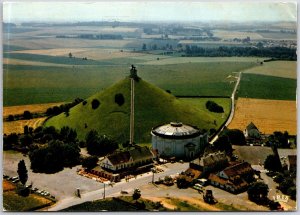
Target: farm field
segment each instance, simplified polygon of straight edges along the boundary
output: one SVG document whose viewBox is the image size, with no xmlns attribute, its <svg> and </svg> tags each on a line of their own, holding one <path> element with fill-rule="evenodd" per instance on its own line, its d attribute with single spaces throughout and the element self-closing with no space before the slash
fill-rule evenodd
<svg viewBox="0 0 300 215">
<path fill-rule="evenodd" d="M 235 39 L 233 38 L 243 39 L 249 36 L 250 38 L 254 40 L 257 39 L 262 39 L 263 37 L 263 36 L 255 32 L 247 32 L 237 31 L 219 30 L 214 30 L 213 32 L 215 37 L 219 37 L 225 39 Z"/>
<path fill-rule="evenodd" d="M 3 122 L 3 133 L 9 135 L 7 134 L 16 133 L 24 133 L 24 126 L 26 126 L 26 125 L 33 128 L 34 129 L 38 127 L 39 126 L 41 126 L 46 119 L 48 117 L 42 117 L 40 118 L 36 118 L 28 120 L 20 120 L 7 122 Z"/>
<path fill-rule="evenodd" d="M 265 75 L 274 76 L 278 77 L 296 79 L 297 77 L 297 62 L 295 61 L 273 61 L 269 62 L 264 62 L 264 64 L 260 66 L 254 67 L 244 71 L 242 72 L 245 73 L 258 74 Z"/>
<path fill-rule="evenodd" d="M 33 66 L 27 65 L 5 65 L 3 73 L 3 88 L 4 106 L 58 102 L 73 101 L 76 97 L 86 98 L 95 93 L 98 92 L 129 75 L 129 64 L 127 65 L 102 66 L 90 65 L 86 65 L 63 67 Z M 137 67 L 139 76 L 143 79 L 163 89 L 171 91 L 173 95 L 222 96 L 230 96 L 234 85 L 227 77 L 237 72 L 256 66 L 256 59 L 243 59 L 247 62 L 242 61 L 237 58 L 232 58 L 232 62 L 219 62 L 217 58 L 210 62 L 192 63 L 187 63 L 160 65 L 140 65 Z"/>
<path fill-rule="evenodd" d="M 238 63 L 242 62 L 251 63 L 249 62 L 255 63 L 258 61 L 263 60 L 263 58 L 247 57 L 170 57 L 172 58 L 167 58 L 157 61 L 159 60 L 154 60 L 143 63 L 139 63 L 139 64 L 150 65 L 162 65 L 173 64 L 177 64 L 184 63 L 182 64 L 191 63 L 205 63 L 212 62 L 210 63 L 223 62 L 236 62 L 234 63 L 240 62 Z"/>
<path fill-rule="evenodd" d="M 235 110 L 235 114 L 233 120 L 228 127 L 231 129 L 237 129 L 244 130 L 249 123 L 253 122 L 261 132 L 267 134 L 271 134 L 275 131 L 288 131 L 289 134 L 296 135 L 297 133 L 297 118 L 296 101 L 270 100 L 260 99 L 238 98 Z"/>
<path fill-rule="evenodd" d="M 119 49 L 112 48 L 108 49 L 102 48 L 58 48 L 56 49 L 49 49 L 27 50 L 22 50 L 9 52 L 12 53 L 35 54 L 38 55 L 61 56 L 68 57 L 70 52 L 71 54 L 72 52 L 73 57 L 84 58 L 82 57 L 87 57 L 87 59 L 100 60 L 108 59 L 121 58 L 140 56 L 142 56 L 146 54 L 135 52 L 130 52 L 122 49 L 122 51 Z"/>
<path fill-rule="evenodd" d="M 269 99 L 276 100 L 296 100 L 296 95 L 297 81 L 296 79 L 276 77 L 268 75 L 251 74 L 247 73 L 243 73 L 240 84 L 238 93 L 238 97 L 249 98 Z"/>
<path fill-rule="evenodd" d="M 193 106 L 202 111 L 206 112 L 211 115 L 216 119 L 216 123 L 218 127 L 222 125 L 226 120 L 230 113 L 231 107 L 231 99 L 229 98 L 180 98 L 180 100 L 186 102 L 184 103 L 189 104 Z M 206 102 L 208 101 L 213 101 L 217 103 L 219 105 L 223 107 L 224 111 L 224 113 L 218 113 L 210 112 L 210 111 L 206 109 Z"/>
<path fill-rule="evenodd" d="M 37 113 L 46 112 L 47 109 L 54 106 L 58 106 L 64 103 L 47 103 L 45 104 L 41 104 L 25 105 L 15 106 L 3 107 L 3 117 L 6 117 L 10 115 L 22 114 L 27 110 L 31 112 L 32 113 Z"/>
</svg>

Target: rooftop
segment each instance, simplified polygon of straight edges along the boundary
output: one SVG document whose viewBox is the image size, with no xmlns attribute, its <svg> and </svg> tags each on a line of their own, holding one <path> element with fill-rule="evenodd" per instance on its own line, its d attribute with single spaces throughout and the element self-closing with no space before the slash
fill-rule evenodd
<svg viewBox="0 0 300 215">
<path fill-rule="evenodd" d="M 201 133 L 199 129 L 197 127 L 189 125 L 184 124 L 181 122 L 171 122 L 168 124 L 166 124 L 158 126 L 153 128 L 151 133 L 158 136 L 169 138 L 178 139 L 182 139 L 199 136 Z"/>
</svg>

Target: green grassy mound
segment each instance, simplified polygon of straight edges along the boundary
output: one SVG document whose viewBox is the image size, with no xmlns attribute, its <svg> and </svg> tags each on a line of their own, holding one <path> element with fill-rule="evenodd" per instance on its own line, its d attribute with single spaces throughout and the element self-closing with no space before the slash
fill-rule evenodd
<svg viewBox="0 0 300 215">
<path fill-rule="evenodd" d="M 129 140 L 130 105 L 130 79 L 127 78 L 114 85 L 88 98 L 86 104 L 81 103 L 71 109 L 68 116 L 64 113 L 49 119 L 44 126 L 54 126 L 59 129 L 64 126 L 68 126 L 76 129 L 80 139 L 83 139 L 88 132 L 93 129 L 97 130 L 101 134 L 106 135 L 115 139 L 121 143 Z M 215 128 L 213 116 L 178 99 L 172 95 L 157 87 L 142 80 L 135 82 L 135 142 L 139 143 L 144 142 L 150 142 L 151 138 L 150 134 L 151 128 L 160 124 L 168 123 L 172 121 L 180 121 L 187 124 L 191 124 L 197 126 L 201 129 Z M 125 101 L 123 105 L 119 106 L 115 101 L 115 95 L 119 93 L 123 94 Z M 95 99 L 99 100 L 100 106 L 96 109 L 92 109 L 92 101 Z"/>
</svg>

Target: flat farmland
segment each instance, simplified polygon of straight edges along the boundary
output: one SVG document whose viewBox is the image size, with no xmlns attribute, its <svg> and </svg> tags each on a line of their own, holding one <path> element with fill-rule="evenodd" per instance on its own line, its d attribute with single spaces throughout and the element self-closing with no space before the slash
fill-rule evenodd
<svg viewBox="0 0 300 215">
<path fill-rule="evenodd" d="M 26 110 L 31 112 L 32 113 L 37 113 L 46 112 L 47 109 L 54 106 L 58 106 L 64 103 L 47 103 L 45 104 L 41 104 L 25 105 L 15 106 L 3 107 L 3 117 L 6 117 L 10 115 L 23 114 Z"/>
<path fill-rule="evenodd" d="M 143 63 L 139 63 L 141 64 L 148 65 L 164 65 L 171 64 L 190 63 L 198 63 L 209 62 L 213 63 L 222 62 L 237 62 L 235 63 L 242 62 L 250 62 L 255 63 L 259 60 L 261 60 L 264 58 L 246 57 L 168 57 L 170 58 L 166 58 L 159 60 L 154 60 Z"/>
<path fill-rule="evenodd" d="M 125 47 L 126 45 L 135 41 L 134 39 L 112 40 L 95 40 L 83 39 L 61 38 L 49 37 L 47 38 L 31 38 L 25 39 L 15 38 L 10 40 L 10 44 L 28 49 L 43 49 L 64 48 L 84 48 L 82 47 L 89 48 L 101 47 L 106 48 L 118 48 Z M 5 40 L 4 39 L 4 44 L 8 45 L 7 41 Z"/>
<path fill-rule="evenodd" d="M 267 99 L 278 100 L 295 100 L 296 98 L 297 80 L 293 78 L 285 78 L 266 75 L 257 74 L 243 73 L 240 84 L 238 93 L 238 97 L 249 98 Z"/>
<path fill-rule="evenodd" d="M 263 37 L 263 36 L 255 32 L 250 32 L 234 31 L 218 30 L 214 30 L 213 32 L 215 37 L 219 37 L 225 39 L 232 39 L 236 38 L 243 39 L 249 36 L 252 39 L 262 39 Z"/>
<path fill-rule="evenodd" d="M 135 52 L 131 52 L 124 50 L 116 49 L 110 48 L 112 49 L 102 48 L 60 48 L 56 49 L 49 49 L 27 50 L 22 50 L 10 52 L 13 53 L 34 54 L 39 55 L 60 56 L 68 57 L 71 52 L 74 57 L 76 57 L 80 58 L 87 57 L 87 59 L 99 60 L 104 60 L 118 58 L 125 58 L 129 57 L 142 56 L 146 54 L 144 54 Z"/>
<path fill-rule="evenodd" d="M 39 126 L 41 126 L 46 119 L 48 117 L 42 117 L 40 118 L 36 118 L 28 120 L 20 120 L 7 122 L 3 122 L 3 133 L 9 135 L 7 134 L 16 133 L 24 133 L 24 126 L 32 127 L 34 129 L 38 127 Z"/>
<path fill-rule="evenodd" d="M 266 75 L 280 77 L 285 78 L 289 78 L 296 79 L 297 77 L 297 62 L 295 61 L 272 61 L 270 62 L 266 62 L 262 65 L 255 67 L 252 68 L 242 72 L 245 73 L 257 74 Z"/>
<path fill-rule="evenodd" d="M 92 65 L 81 65 L 66 67 L 58 67 L 15 65 L 5 65 L 3 73 L 3 88 L 4 106 L 8 106 L 30 104 L 73 101 L 76 97 L 86 98 L 120 80 L 129 74 L 129 65 L 119 65 L 104 65 L 100 66 Z M 137 67 L 139 76 L 143 79 L 163 89 L 171 91 L 173 95 L 215 96 L 227 96 L 231 95 L 235 83 L 230 81 L 227 77 L 243 70 L 248 69 L 257 65 L 253 58 L 244 61 L 232 58 L 229 62 L 224 61 L 218 62 L 218 59 L 211 59 L 211 62 L 188 63 L 157 65 L 140 65 Z"/>
<path fill-rule="evenodd" d="M 291 134 L 295 135 L 297 132 L 297 118 L 296 101 L 271 100 L 259 99 L 239 98 L 236 106 L 233 121 L 227 126 L 231 129 L 237 129 L 244 130 L 249 123 L 252 122 L 256 125 L 261 132 L 267 134 L 271 134 L 275 131 L 287 131 Z"/>
</svg>

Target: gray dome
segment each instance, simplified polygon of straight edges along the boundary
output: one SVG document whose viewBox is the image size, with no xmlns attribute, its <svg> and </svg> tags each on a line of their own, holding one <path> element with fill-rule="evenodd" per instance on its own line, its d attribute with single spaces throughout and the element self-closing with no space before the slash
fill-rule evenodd
<svg viewBox="0 0 300 215">
<path fill-rule="evenodd" d="M 171 122 L 171 123 L 163 125 L 158 126 L 152 129 L 152 134 L 162 137 L 173 139 L 183 139 L 188 138 L 195 137 L 200 135 L 200 130 L 196 127 L 188 125 L 183 124 L 180 122 Z"/>
</svg>

